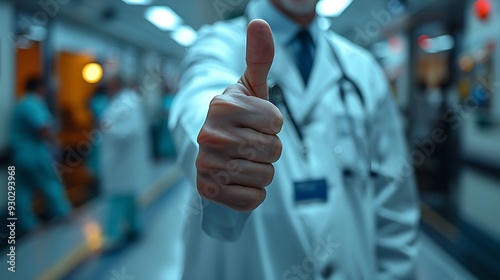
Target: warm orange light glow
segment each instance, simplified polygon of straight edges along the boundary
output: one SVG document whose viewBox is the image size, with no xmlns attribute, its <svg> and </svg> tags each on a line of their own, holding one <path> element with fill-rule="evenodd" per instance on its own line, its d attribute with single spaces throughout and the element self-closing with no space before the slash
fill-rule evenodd
<svg viewBox="0 0 500 280">
<path fill-rule="evenodd" d="M 84 228 L 87 244 L 90 250 L 97 250 L 102 247 L 103 243 L 103 237 L 101 233 L 101 229 L 99 225 L 97 223 L 93 222 L 88 222 L 90 223 L 85 224 Z"/>
<path fill-rule="evenodd" d="M 475 63 L 473 59 L 469 56 L 464 56 L 459 59 L 459 65 L 462 71 L 467 72 L 469 72 L 473 70 Z"/>
<path fill-rule="evenodd" d="M 82 70 L 82 76 L 85 81 L 89 83 L 94 84 L 98 82 L 102 79 L 103 74 L 103 70 L 101 66 L 97 63 L 90 63 L 86 65 L 85 65 Z"/>
</svg>

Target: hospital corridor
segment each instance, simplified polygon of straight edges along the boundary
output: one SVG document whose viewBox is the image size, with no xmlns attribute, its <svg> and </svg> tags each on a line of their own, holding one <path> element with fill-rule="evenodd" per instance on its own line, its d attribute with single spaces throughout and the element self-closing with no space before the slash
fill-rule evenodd
<svg viewBox="0 0 500 280">
<path fill-rule="evenodd" d="M 0 280 L 253 280 L 500 280 L 500 0 L 0 0 Z"/>
</svg>

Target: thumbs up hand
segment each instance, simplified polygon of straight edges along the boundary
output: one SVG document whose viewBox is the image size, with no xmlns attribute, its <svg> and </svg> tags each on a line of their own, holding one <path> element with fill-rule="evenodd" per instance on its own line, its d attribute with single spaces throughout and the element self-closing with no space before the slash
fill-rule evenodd
<svg viewBox="0 0 500 280">
<path fill-rule="evenodd" d="M 274 176 L 274 168 L 272 164 L 278 160 L 281 154 L 282 146 L 281 142 L 277 135 L 280 131 L 283 124 L 283 118 L 278 108 L 268 101 L 267 77 L 274 57 L 274 44 L 271 30 L 268 24 L 262 20 L 254 20 L 248 25 L 247 34 L 246 61 L 247 67 L 239 82 L 228 87 L 223 94 L 215 97 L 211 102 L 206 120 L 198 136 L 199 152 L 196 160 L 197 176 L 197 188 L 200 195 L 205 198 L 240 212 L 248 212 L 254 210 L 264 201 L 266 194 L 265 187 L 270 184 Z"/>
</svg>

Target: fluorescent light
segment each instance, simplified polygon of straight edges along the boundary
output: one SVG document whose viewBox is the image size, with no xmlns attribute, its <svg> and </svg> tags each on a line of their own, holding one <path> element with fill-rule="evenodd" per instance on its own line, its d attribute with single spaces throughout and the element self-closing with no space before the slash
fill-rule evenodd
<svg viewBox="0 0 500 280">
<path fill-rule="evenodd" d="M 430 53 L 437 53 L 450 50 L 454 48 L 455 47 L 455 43 L 454 38 L 450 35 L 443 35 L 432 38 L 426 39 L 423 44 L 427 44 L 429 47 L 424 49 L 425 52 Z"/>
<path fill-rule="evenodd" d="M 171 31 L 176 29 L 182 22 L 182 18 L 170 8 L 166 6 L 155 6 L 147 9 L 145 13 L 145 18 L 160 29 L 164 31 Z"/>
<path fill-rule="evenodd" d="M 196 40 L 197 38 L 197 34 L 195 30 L 191 27 L 187 25 L 181 25 L 171 34 L 171 38 L 176 41 L 176 42 L 182 46 L 187 47 L 191 46 Z"/>
<path fill-rule="evenodd" d="M 148 5 L 152 3 L 152 0 L 121 0 L 125 3 L 129 5 Z"/>
<path fill-rule="evenodd" d="M 351 4 L 353 0 L 322 0 L 317 4 L 316 9 L 317 14 L 329 17 L 337 17 L 341 15 L 347 8 Z"/>
</svg>

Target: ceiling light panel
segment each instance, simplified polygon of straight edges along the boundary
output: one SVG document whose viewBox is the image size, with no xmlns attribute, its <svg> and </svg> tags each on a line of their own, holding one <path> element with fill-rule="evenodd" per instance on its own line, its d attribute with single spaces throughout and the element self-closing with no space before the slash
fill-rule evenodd
<svg viewBox="0 0 500 280">
<path fill-rule="evenodd" d="M 353 0 L 323 0 L 319 1 L 316 7 L 316 12 L 320 15 L 328 17 L 337 17 L 339 16 L 352 4 Z"/>
<path fill-rule="evenodd" d="M 170 8 L 166 6 L 155 6 L 147 9 L 145 13 L 145 18 L 153 24 L 160 29 L 164 31 L 172 31 L 179 27 L 182 23 L 181 17 Z"/>
</svg>

